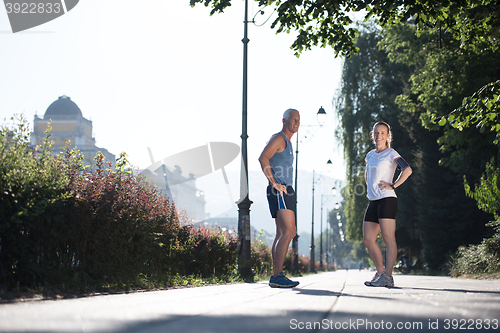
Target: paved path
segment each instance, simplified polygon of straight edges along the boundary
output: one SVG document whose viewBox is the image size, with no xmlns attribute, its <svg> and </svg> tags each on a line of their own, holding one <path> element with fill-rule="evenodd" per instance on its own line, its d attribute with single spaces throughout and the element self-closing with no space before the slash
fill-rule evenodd
<svg viewBox="0 0 500 333">
<path fill-rule="evenodd" d="M 266 282 L 247 284 L 237 284 L 90 297 L 68 300 L 20 302 L 0 305 L 0 332 L 121 332 L 125 333 L 188 332 L 311 332 L 331 332 L 341 330 L 349 330 L 355 332 L 456 332 L 473 331 L 498 332 L 500 328 L 500 281 L 484 281 L 435 277 L 395 275 L 396 288 L 384 288 L 364 287 L 363 281 L 371 279 L 373 273 L 368 271 L 342 270 L 297 278 L 300 282 L 299 287 L 292 289 L 275 289 L 268 287 Z"/>
</svg>

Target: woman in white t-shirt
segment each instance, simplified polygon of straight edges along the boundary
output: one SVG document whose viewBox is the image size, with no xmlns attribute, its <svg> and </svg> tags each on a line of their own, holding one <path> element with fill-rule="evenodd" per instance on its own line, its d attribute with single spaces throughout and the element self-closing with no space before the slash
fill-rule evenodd
<svg viewBox="0 0 500 333">
<path fill-rule="evenodd" d="M 406 161 L 399 155 L 397 151 L 391 148 L 392 134 L 389 124 L 383 122 L 376 122 L 370 135 L 377 148 L 370 151 L 366 157 L 366 165 L 365 178 L 367 186 L 367 196 L 370 200 L 364 216 L 363 229 L 363 240 L 371 258 L 376 266 L 377 272 L 371 281 L 366 281 L 364 285 L 379 287 L 394 287 L 394 281 L 392 275 L 392 270 L 397 258 L 397 246 L 395 237 L 397 205 L 397 196 L 394 190 L 404 183 L 413 171 Z M 386 245 L 386 266 L 384 269 L 382 252 L 376 241 L 379 231 L 383 232 L 382 237 Z M 402 171 L 396 181 L 392 182 L 397 167 Z"/>
</svg>

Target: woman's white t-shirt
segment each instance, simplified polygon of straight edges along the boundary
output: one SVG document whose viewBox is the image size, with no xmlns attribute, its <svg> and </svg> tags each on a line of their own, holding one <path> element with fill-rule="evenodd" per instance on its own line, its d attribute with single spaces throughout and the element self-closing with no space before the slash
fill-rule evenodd
<svg viewBox="0 0 500 333">
<path fill-rule="evenodd" d="M 365 159 L 366 163 L 367 196 L 370 201 L 382 199 L 388 197 L 397 197 L 397 196 L 394 190 L 379 189 L 379 185 L 380 181 L 383 180 L 389 183 L 392 183 L 394 175 L 397 166 L 395 159 L 400 156 L 398 152 L 391 148 L 387 148 L 378 154 L 375 149 L 371 150 L 367 155 Z"/>
</svg>

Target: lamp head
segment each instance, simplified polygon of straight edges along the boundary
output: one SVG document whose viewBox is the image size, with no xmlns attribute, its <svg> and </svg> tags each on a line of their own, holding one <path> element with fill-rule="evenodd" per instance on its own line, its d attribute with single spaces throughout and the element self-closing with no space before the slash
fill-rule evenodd
<svg viewBox="0 0 500 333">
<path fill-rule="evenodd" d="M 321 107 L 317 113 L 317 120 L 320 126 L 321 126 L 325 123 L 326 119 L 326 113 L 323 107 L 321 105 Z"/>
</svg>

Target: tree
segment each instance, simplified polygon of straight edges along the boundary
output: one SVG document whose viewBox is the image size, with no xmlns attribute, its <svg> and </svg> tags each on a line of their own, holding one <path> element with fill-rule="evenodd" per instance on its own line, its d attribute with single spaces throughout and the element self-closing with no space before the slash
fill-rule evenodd
<svg viewBox="0 0 500 333">
<path fill-rule="evenodd" d="M 382 27 L 401 24 L 413 19 L 420 34 L 432 28 L 439 31 L 438 45 L 442 45 L 441 37 L 444 32 L 450 35 L 458 42 L 458 49 L 467 50 L 477 53 L 484 51 L 497 51 L 500 46 L 499 38 L 500 20 L 500 6 L 497 0 L 458 0 L 452 1 L 442 0 L 438 1 L 432 0 L 322 0 L 254 0 L 260 5 L 271 5 L 276 7 L 278 15 L 271 26 L 278 33 L 296 31 L 297 37 L 291 47 L 297 57 L 305 50 L 310 50 L 313 46 L 332 47 L 335 51 L 336 55 L 348 57 L 358 52 L 355 43 L 359 31 L 352 25 L 353 21 L 348 14 L 354 12 L 364 12 L 365 22 L 370 18 L 376 18 Z M 212 8 L 211 15 L 223 12 L 225 8 L 231 5 L 231 0 L 190 0 L 191 7 L 201 3 Z M 490 110 L 497 114 L 500 109 L 500 98 L 495 99 L 482 99 L 484 104 L 491 105 Z M 500 84 L 497 80 L 491 83 L 497 97 L 500 90 Z"/>
<path fill-rule="evenodd" d="M 485 172 L 473 189 L 464 175 L 464 181 L 466 194 L 477 201 L 478 206 L 481 210 L 494 215 L 495 220 L 487 225 L 494 228 L 495 232 L 492 237 L 483 239 L 480 244 L 467 247 L 460 247 L 452 263 L 452 275 L 491 273 L 500 271 L 500 170 L 499 157 L 500 149 L 492 158 L 490 162 L 486 164 Z M 448 115 L 441 118 L 439 125 L 444 126 L 448 123 L 461 132 L 473 125 L 482 132 L 489 132 L 495 134 L 494 144 L 498 147 L 500 134 L 500 120 L 497 112 L 490 112 L 493 105 L 492 101 L 498 102 L 499 97 L 498 86 L 499 80 L 494 84 L 487 84 L 481 90 L 470 97 L 464 99 L 462 107 L 458 108 Z"/>
<path fill-rule="evenodd" d="M 416 172 L 421 168 L 421 164 L 416 163 L 420 155 L 414 142 L 417 131 L 425 131 L 417 123 L 418 117 L 410 113 L 404 113 L 394 102 L 397 95 L 403 92 L 410 74 L 410 68 L 403 64 L 391 63 L 384 51 L 379 49 L 378 45 L 382 37 L 381 31 L 374 26 L 366 25 L 364 30 L 361 30 L 355 46 L 360 50 L 357 54 L 345 60 L 342 78 L 341 92 L 337 102 L 337 108 L 340 120 L 340 124 L 337 135 L 344 147 L 344 156 L 347 167 L 347 184 L 344 190 L 344 213 L 347 225 L 347 238 L 351 241 L 361 241 L 363 216 L 368 202 L 364 177 L 365 167 L 365 156 L 374 147 L 369 134 L 375 121 L 383 120 L 392 125 L 396 150 L 408 160 Z M 399 201 L 400 210 L 397 221 L 397 234 L 399 249 L 409 257 L 418 256 L 421 248 L 416 226 L 419 221 L 415 203 L 418 199 L 414 178 L 410 178 L 404 186 L 404 194 Z"/>
<path fill-rule="evenodd" d="M 355 41 L 357 34 L 357 29 L 350 25 L 354 22 L 348 14 L 352 12 L 363 12 L 366 20 L 372 17 L 378 18 L 382 26 L 405 22 L 411 18 L 415 19 L 421 30 L 430 27 L 438 27 L 443 30 L 452 30 L 456 39 L 461 41 L 466 46 L 485 41 L 490 43 L 491 47 L 498 49 L 498 32 L 500 28 L 500 7 L 496 0 L 457 0 L 452 2 L 444 0 L 439 1 L 425 0 L 400 0 L 394 1 L 380 0 L 253 0 L 260 5 L 271 5 L 276 7 L 278 15 L 271 27 L 276 29 L 277 33 L 296 31 L 298 36 L 291 47 L 297 55 L 313 46 L 332 46 L 338 56 L 348 56 L 356 52 Z M 207 7 L 212 7 L 211 14 L 222 12 L 231 5 L 232 0 L 190 0 L 191 7 L 201 2 Z"/>
<path fill-rule="evenodd" d="M 494 135 L 482 133 L 474 128 L 467 128 L 461 133 L 449 125 L 440 127 L 436 122 L 443 117 L 453 120 L 454 116 L 449 115 L 450 111 L 457 107 L 464 96 L 471 94 L 478 88 L 497 78 L 500 73 L 494 68 L 500 68 L 497 52 L 487 47 L 471 49 L 461 49 L 459 41 L 455 39 L 452 33 L 443 32 L 438 28 L 429 29 L 418 35 L 416 25 L 391 25 L 384 29 L 385 36 L 380 45 L 384 49 L 388 51 L 388 56 L 393 62 L 405 64 L 412 67 L 412 73 L 407 90 L 395 100 L 401 108 L 418 116 L 423 126 L 429 130 L 425 135 L 433 140 L 419 140 L 421 155 L 422 172 L 414 174 L 419 186 L 419 232 L 423 244 L 426 260 L 431 268 L 439 268 L 455 250 L 459 246 L 478 242 L 486 233 L 485 223 L 490 218 L 486 214 L 479 212 L 472 202 L 464 196 L 462 179 L 465 175 L 474 181 L 478 180 L 491 156 L 498 154 L 498 150 L 493 143 Z M 455 207 L 462 207 L 458 211 Z"/>
<path fill-rule="evenodd" d="M 393 146 L 411 163 L 414 173 L 401 190 L 405 194 L 399 196 L 399 210 L 396 230 L 399 248 L 411 259 L 423 251 L 423 256 L 431 269 L 440 269 L 460 245 L 478 242 L 486 231 L 484 225 L 488 218 L 476 208 L 474 202 L 465 196 L 461 180 L 464 174 L 476 177 L 482 172 L 481 166 L 487 162 L 491 155 L 491 139 L 471 130 L 467 137 L 453 135 L 454 129 L 450 132 L 430 121 L 433 113 L 445 114 L 474 85 L 474 80 L 463 82 L 463 76 L 470 72 L 487 73 L 487 67 L 477 65 L 472 56 L 467 53 L 457 56 L 452 54 L 453 45 L 448 35 L 441 36 L 446 43 L 442 50 L 435 41 L 439 36 L 438 32 L 416 35 L 416 27 L 408 25 L 394 25 L 381 30 L 372 27 L 360 32 L 356 45 L 359 49 L 358 54 L 345 60 L 341 92 L 337 109 L 339 113 L 341 126 L 339 134 L 344 146 L 344 152 L 347 165 L 347 187 L 344 194 L 347 223 L 347 235 L 349 240 L 360 240 L 362 236 L 362 219 L 367 200 L 363 195 L 356 195 L 356 186 L 364 183 L 364 156 L 372 147 L 369 135 L 372 124 L 378 120 L 384 120 L 392 124 L 395 141 Z M 490 56 L 484 55 L 485 64 L 492 64 Z M 441 145 L 446 141 L 448 145 L 447 150 L 443 150 Z M 455 146 L 453 142 L 460 143 L 462 147 Z M 477 75 L 486 80 L 485 75 Z"/>
<path fill-rule="evenodd" d="M 474 191 L 465 180 L 466 193 L 477 201 L 480 209 L 494 215 L 495 221 L 489 223 L 488 225 L 494 228 L 495 232 L 492 237 L 486 238 L 479 244 L 466 247 L 460 247 L 455 256 L 452 263 L 452 275 L 472 274 L 495 273 L 500 271 L 500 166 L 494 157 L 487 165 L 485 173 L 481 178 L 480 184 L 476 184 Z"/>
</svg>

